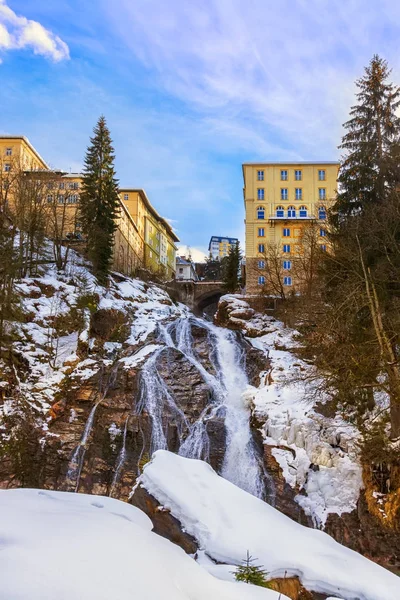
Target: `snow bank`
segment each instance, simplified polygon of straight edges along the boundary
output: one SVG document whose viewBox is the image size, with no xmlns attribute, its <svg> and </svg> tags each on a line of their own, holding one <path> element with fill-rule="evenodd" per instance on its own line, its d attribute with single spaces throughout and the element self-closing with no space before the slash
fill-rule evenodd
<svg viewBox="0 0 400 600">
<path fill-rule="evenodd" d="M 0 531 L 1 567 L 0 600 L 110 600 L 211 600 L 279 600 L 277 592 L 241 583 L 230 583 L 214 578 L 178 547 L 151 531 L 151 521 L 138 508 L 110 498 L 69 493 L 21 489 L 17 490 L 0 491 Z M 282 596 L 280 600 L 289 600 Z"/>
<path fill-rule="evenodd" d="M 165 451 L 158 451 L 146 467 L 139 481 L 149 492 L 181 522 L 186 531 L 195 537 L 204 551 L 215 560 L 230 564 L 240 564 L 248 550 L 269 573 L 271 577 L 282 577 L 286 571 L 289 576 L 298 575 L 305 587 L 316 592 L 337 595 L 346 600 L 394 600 L 400 597 L 400 578 L 353 551 L 339 544 L 322 531 L 308 528 L 298 524 L 262 501 L 250 495 L 217 475 L 207 463 L 184 458 Z"/>
</svg>

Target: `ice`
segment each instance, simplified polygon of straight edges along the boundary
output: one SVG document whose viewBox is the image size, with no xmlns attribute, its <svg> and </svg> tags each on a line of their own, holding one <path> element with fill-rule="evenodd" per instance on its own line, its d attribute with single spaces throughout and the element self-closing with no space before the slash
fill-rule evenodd
<svg viewBox="0 0 400 600">
<path fill-rule="evenodd" d="M 0 523 L 1 569 L 0 600 L 111 600 L 279 600 L 279 594 L 270 590 L 237 582 L 233 583 L 215 578 L 177 546 L 151 531 L 151 522 L 145 514 L 131 505 L 110 498 L 69 493 L 22 489 L 0 491 Z M 283 594 L 280 600 L 289 600 Z"/>
<path fill-rule="evenodd" d="M 295 336 L 296 332 L 283 326 L 279 321 L 270 321 L 268 333 L 265 328 L 263 336 L 248 340 L 253 346 L 267 354 L 271 364 L 270 371 L 261 375 L 260 388 L 248 388 L 247 397 L 260 421 L 264 421 L 263 429 L 264 443 L 272 447 L 272 453 L 282 470 L 282 474 L 288 484 L 301 493 L 297 494 L 296 500 L 319 528 L 324 526 L 330 513 L 339 515 L 356 509 L 362 484 L 362 470 L 359 462 L 357 446 L 359 433 L 354 426 L 344 421 L 341 416 L 325 417 L 315 409 L 315 400 L 325 401 L 320 393 L 314 393 L 312 386 L 318 383 L 308 384 L 302 381 L 306 375 L 314 375 L 313 367 L 298 358 L 292 350 L 296 345 Z"/>
<path fill-rule="evenodd" d="M 400 597 L 400 578 L 355 552 L 341 545 L 322 531 L 305 527 L 293 521 L 266 503 L 242 490 L 216 474 L 208 464 L 198 460 L 189 459 L 164 451 L 158 451 L 145 467 L 139 483 L 179 520 L 186 531 L 197 539 L 201 548 L 214 560 L 232 565 L 241 563 L 248 550 L 269 573 L 271 577 L 282 577 L 286 571 L 288 576 L 298 575 L 305 587 L 316 592 L 335 595 L 347 600 L 394 600 Z"/>
</svg>

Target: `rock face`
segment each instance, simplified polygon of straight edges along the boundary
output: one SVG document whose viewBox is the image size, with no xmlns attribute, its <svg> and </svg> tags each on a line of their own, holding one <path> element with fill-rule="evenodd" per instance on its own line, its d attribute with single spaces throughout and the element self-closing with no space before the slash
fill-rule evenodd
<svg viewBox="0 0 400 600">
<path fill-rule="evenodd" d="M 131 499 L 130 503 L 140 509 L 148 515 L 152 522 L 154 527 L 154 532 L 168 539 L 179 546 L 189 554 L 195 554 L 198 549 L 198 544 L 194 537 L 183 531 L 180 522 L 167 510 L 159 505 L 156 499 L 141 485 L 137 486 Z"/>
</svg>

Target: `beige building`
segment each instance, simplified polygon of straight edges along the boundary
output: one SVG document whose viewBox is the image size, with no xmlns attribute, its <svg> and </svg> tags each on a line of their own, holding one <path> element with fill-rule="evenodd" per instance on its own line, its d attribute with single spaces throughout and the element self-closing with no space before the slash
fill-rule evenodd
<svg viewBox="0 0 400 600">
<path fill-rule="evenodd" d="M 79 199 L 82 182 L 81 173 L 72 173 L 51 169 L 25 136 L 0 136 L 0 210 L 7 206 L 15 209 L 19 174 L 34 181 L 37 199 L 41 199 L 42 213 L 46 215 L 47 233 L 50 237 L 70 239 L 80 235 L 79 212 Z M 113 269 L 117 270 L 129 275 L 134 274 L 138 268 L 144 267 L 172 279 L 175 274 L 176 244 L 179 240 L 166 220 L 162 218 L 151 204 L 144 190 L 140 189 L 120 190 L 120 212 L 118 218 L 114 244 Z"/>
<path fill-rule="evenodd" d="M 120 189 L 120 197 L 122 202 L 127 208 L 130 214 L 137 225 L 143 251 L 143 259 L 144 267 L 149 269 L 156 273 L 164 274 L 167 279 L 174 278 L 176 267 L 176 243 L 179 239 L 173 231 L 171 226 L 164 218 L 160 216 L 156 210 L 151 204 L 144 190 L 140 189 Z"/>
<path fill-rule="evenodd" d="M 257 293 L 266 285 L 268 267 L 267 260 L 270 249 L 274 248 L 281 258 L 282 282 L 288 291 L 295 288 L 296 282 L 293 273 L 293 262 L 301 251 L 301 240 L 307 223 L 315 223 L 318 227 L 319 243 L 322 250 L 326 249 L 326 223 L 327 209 L 335 198 L 339 166 L 338 162 L 298 162 L 294 163 L 246 163 L 242 165 L 244 182 L 245 226 L 246 246 L 245 250 L 246 264 L 246 289 L 248 293 Z"/>
</svg>

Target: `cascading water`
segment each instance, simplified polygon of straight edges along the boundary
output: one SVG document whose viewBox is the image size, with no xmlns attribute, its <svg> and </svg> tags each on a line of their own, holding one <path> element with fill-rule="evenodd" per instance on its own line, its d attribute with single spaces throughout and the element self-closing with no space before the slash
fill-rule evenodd
<svg viewBox="0 0 400 600">
<path fill-rule="evenodd" d="M 114 383 L 116 378 L 118 367 L 117 361 L 115 361 L 109 375 L 104 382 L 104 377 L 100 377 L 99 390 L 100 398 L 93 406 L 89 414 L 83 433 L 81 440 L 75 449 L 69 462 L 65 483 L 65 487 L 70 488 L 72 485 L 76 493 L 78 491 L 83 464 L 87 448 L 87 444 L 93 428 L 94 420 L 97 409 L 107 394 L 109 389 Z"/>
<path fill-rule="evenodd" d="M 178 319 L 166 327 L 160 326 L 158 342 L 164 345 L 153 353 L 144 366 L 141 373 L 141 390 L 138 413 L 145 409 L 152 419 L 152 430 L 151 451 L 168 448 L 162 419 L 164 406 L 168 405 L 177 425 L 180 444 L 179 454 L 191 458 L 201 458 L 207 461 L 209 450 L 209 439 L 207 431 L 207 421 L 216 416 L 224 416 L 227 437 L 225 455 L 221 475 L 243 489 L 259 497 L 263 497 L 265 492 L 259 461 L 251 433 L 249 421 L 250 412 L 244 403 L 243 394 L 248 384 L 241 349 L 232 332 L 215 326 L 207 321 L 193 317 Z M 157 369 L 157 364 L 160 354 L 169 347 L 180 351 L 185 357 L 198 371 L 212 393 L 211 401 L 194 424 L 189 424 L 183 412 L 178 408 L 172 395 Z M 193 324 L 208 331 L 208 340 L 214 362 L 216 375 L 209 372 L 196 355 L 192 335 Z"/>
</svg>

